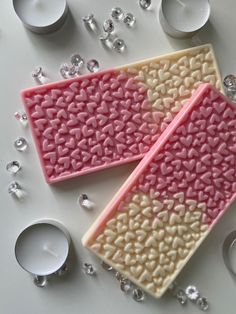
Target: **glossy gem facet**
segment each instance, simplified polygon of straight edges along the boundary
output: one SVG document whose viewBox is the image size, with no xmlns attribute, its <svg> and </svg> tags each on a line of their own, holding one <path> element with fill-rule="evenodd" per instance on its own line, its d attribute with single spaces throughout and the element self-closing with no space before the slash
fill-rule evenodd
<svg viewBox="0 0 236 314">
<path fill-rule="evenodd" d="M 85 273 L 86 274 L 90 276 L 92 276 L 96 275 L 96 271 L 92 264 L 86 263 L 84 263 L 83 268 L 83 269 Z"/>
<path fill-rule="evenodd" d="M 25 193 L 21 186 L 20 185 L 17 181 L 14 181 L 10 183 L 8 187 L 8 193 L 14 197 L 20 200 L 21 199 L 23 199 L 25 195 Z"/>
<path fill-rule="evenodd" d="M 145 295 L 142 289 L 138 288 L 136 288 L 134 289 L 132 295 L 133 293 L 133 299 L 138 302 L 142 302 L 144 300 L 145 296 Z"/>
<path fill-rule="evenodd" d="M 178 290 L 176 293 L 176 297 L 178 301 L 181 305 L 185 305 L 187 302 L 187 297 L 185 292 L 183 291 L 185 290 L 179 289 Z"/>
<path fill-rule="evenodd" d="M 99 62 L 97 61 L 98 60 L 92 59 L 88 61 L 87 64 L 87 68 L 89 71 L 93 73 L 98 71 L 99 69 Z"/>
<path fill-rule="evenodd" d="M 112 19 L 113 18 L 116 20 L 121 20 L 123 18 L 124 14 L 122 9 L 118 7 L 114 8 L 113 8 L 111 12 Z"/>
<path fill-rule="evenodd" d="M 117 38 L 113 41 L 113 46 L 112 46 L 114 50 L 120 53 L 124 51 L 126 46 L 125 47 L 125 43 L 123 39 Z"/>
<path fill-rule="evenodd" d="M 124 18 L 123 21 L 127 26 L 132 27 L 133 27 L 136 21 L 136 20 L 135 16 L 131 13 L 127 13 Z"/>
<path fill-rule="evenodd" d="M 200 293 L 197 288 L 198 287 L 196 287 L 192 285 L 188 286 L 185 290 L 185 292 L 189 300 L 190 299 L 191 301 L 195 301 L 200 297 Z"/>
<path fill-rule="evenodd" d="M 26 151 L 26 150 L 28 146 L 28 144 L 25 138 L 21 137 L 18 137 L 14 142 L 14 147 L 15 147 L 17 151 L 23 152 Z"/>
<path fill-rule="evenodd" d="M 77 67 L 81 68 L 84 64 L 84 59 L 78 54 L 73 54 L 71 57 L 71 64 L 75 66 L 76 67 Z"/>
<path fill-rule="evenodd" d="M 37 66 L 39 67 L 36 67 L 34 71 L 32 72 L 32 76 L 38 84 L 45 84 L 49 82 L 50 81 L 49 78 L 47 78 L 41 66 Z"/>
<path fill-rule="evenodd" d="M 85 194 L 80 194 L 82 195 L 79 195 L 77 202 L 81 207 L 88 209 L 92 209 L 94 207 L 94 203 L 87 198 L 89 197 Z"/>
<path fill-rule="evenodd" d="M 141 8 L 146 10 L 147 9 L 149 8 L 151 4 L 151 0 L 139 0 L 139 4 Z"/>
<path fill-rule="evenodd" d="M 12 174 L 15 174 L 19 172 L 21 168 L 21 166 L 19 162 L 17 161 L 12 161 L 8 163 L 7 162 L 6 169 L 6 170 Z"/>
<path fill-rule="evenodd" d="M 120 282 L 120 288 L 123 292 L 127 293 L 129 292 L 131 288 L 131 284 L 130 280 L 129 280 L 125 278 L 126 279 L 122 279 Z"/>
<path fill-rule="evenodd" d="M 201 297 L 197 299 L 196 304 L 198 305 L 199 309 L 203 311 L 207 311 L 209 308 L 209 304 L 206 298 L 205 297 Z"/>
<path fill-rule="evenodd" d="M 108 19 L 104 21 L 103 26 L 103 30 L 107 33 L 112 33 L 114 30 L 114 24 L 112 20 L 113 19 Z"/>
<path fill-rule="evenodd" d="M 18 111 L 14 113 L 14 116 L 16 119 L 17 120 L 21 123 L 22 126 L 26 127 L 28 125 L 28 121 L 27 116 L 25 112 Z"/>
</svg>

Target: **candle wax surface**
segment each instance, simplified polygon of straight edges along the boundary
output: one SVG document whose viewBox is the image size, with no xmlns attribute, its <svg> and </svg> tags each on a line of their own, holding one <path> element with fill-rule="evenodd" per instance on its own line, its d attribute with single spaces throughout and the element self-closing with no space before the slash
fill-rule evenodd
<svg viewBox="0 0 236 314">
<path fill-rule="evenodd" d="M 63 15 L 66 5 L 66 0 L 19 0 L 14 2 L 15 9 L 17 13 L 23 22 L 30 25 L 37 27 L 41 27 L 50 25 L 55 23 Z"/>
<path fill-rule="evenodd" d="M 68 241 L 64 232 L 57 227 L 53 225 L 46 223 L 39 223 L 30 226 L 23 231 L 18 238 L 15 249 L 16 258 L 20 265 L 27 271 L 33 274 L 38 275 L 48 275 L 53 273 L 62 267 L 65 262 L 67 258 L 69 249 L 69 245 Z"/>
<path fill-rule="evenodd" d="M 177 30 L 181 31 L 190 32 L 200 29 L 207 21 L 209 17 L 210 13 L 210 6 L 208 0 L 165 0 L 163 3 L 163 13 L 168 23 Z"/>
</svg>

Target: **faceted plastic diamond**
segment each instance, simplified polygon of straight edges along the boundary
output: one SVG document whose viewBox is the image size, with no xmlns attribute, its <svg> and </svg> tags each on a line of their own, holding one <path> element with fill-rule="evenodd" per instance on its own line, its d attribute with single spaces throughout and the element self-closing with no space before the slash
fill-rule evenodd
<svg viewBox="0 0 236 314">
<path fill-rule="evenodd" d="M 18 151 L 23 152 L 27 149 L 28 145 L 28 144 L 25 138 L 21 137 L 17 138 L 14 142 L 14 146 L 17 150 Z"/>
<path fill-rule="evenodd" d="M 108 33 L 112 33 L 114 30 L 114 24 L 112 20 L 113 19 L 108 19 L 104 21 L 103 26 L 103 30 Z"/>
<path fill-rule="evenodd" d="M 18 199 L 23 199 L 25 197 L 25 193 L 24 191 L 18 182 L 14 181 L 10 183 L 8 187 L 8 193 Z"/>
<path fill-rule="evenodd" d="M 147 9 L 149 8 L 151 4 L 151 0 L 139 0 L 139 4 L 141 8 L 146 10 Z"/>
<path fill-rule="evenodd" d="M 134 26 L 134 25 L 136 21 L 136 20 L 135 16 L 131 13 L 127 13 L 124 18 L 123 21 L 126 25 L 130 27 Z"/>
<path fill-rule="evenodd" d="M 15 174 L 20 171 L 21 167 L 20 163 L 17 161 L 12 161 L 8 163 L 7 162 L 6 169 L 6 170 L 10 172 L 11 174 Z"/>
<path fill-rule="evenodd" d="M 185 290 L 179 289 L 176 294 L 176 297 L 178 301 L 181 305 L 185 305 L 187 302 L 187 297 L 184 291 Z"/>
<path fill-rule="evenodd" d="M 113 42 L 113 49 L 120 53 L 124 51 L 125 49 L 125 44 L 124 40 L 120 39 L 121 38 L 116 38 Z"/>
<path fill-rule="evenodd" d="M 79 54 L 75 54 L 71 56 L 71 64 L 75 66 L 76 67 L 77 67 L 81 68 L 84 64 L 84 60 Z"/>
<path fill-rule="evenodd" d="M 131 288 L 131 284 L 130 280 L 129 280 L 125 278 L 126 279 L 122 279 L 120 282 L 120 288 L 123 292 L 127 293 L 129 292 Z"/>
<path fill-rule="evenodd" d="M 113 18 L 116 20 L 121 20 L 123 18 L 124 14 L 122 9 L 118 7 L 114 8 L 113 8 L 111 12 L 112 19 Z"/>
<path fill-rule="evenodd" d="M 77 202 L 81 207 L 91 210 L 89 209 L 93 209 L 93 208 L 95 204 L 91 201 L 89 200 L 87 195 L 86 194 L 83 194 L 79 195 Z"/>
<path fill-rule="evenodd" d="M 113 267 L 104 262 L 101 263 L 101 264 L 104 270 L 105 269 L 107 271 L 112 271 L 113 269 Z"/>
<path fill-rule="evenodd" d="M 49 82 L 50 81 L 49 78 L 46 77 L 41 66 L 37 66 L 39 67 L 36 67 L 34 71 L 32 72 L 32 76 L 38 84 L 45 84 Z"/>
<path fill-rule="evenodd" d="M 87 68 L 89 71 L 93 73 L 98 71 L 99 69 L 99 62 L 97 61 L 98 60 L 92 59 L 88 61 L 87 64 Z"/>
<path fill-rule="evenodd" d="M 144 300 L 145 296 L 143 290 L 139 288 L 135 288 L 133 291 L 133 299 L 138 302 L 142 302 Z"/>
<path fill-rule="evenodd" d="M 85 26 L 88 30 L 95 31 L 97 27 L 96 21 L 94 15 L 92 14 L 90 14 L 82 18 L 83 21 Z"/>
<path fill-rule="evenodd" d="M 92 276 L 96 275 L 96 271 L 92 265 L 93 264 L 85 263 L 84 262 L 83 269 L 85 273 L 86 274 L 90 276 Z"/>
<path fill-rule="evenodd" d="M 200 296 L 200 294 L 198 290 L 195 286 L 191 285 L 189 286 L 185 289 L 185 292 L 189 300 L 190 299 L 192 301 L 196 301 Z"/>
<path fill-rule="evenodd" d="M 125 279 L 118 271 L 117 273 L 116 271 L 115 276 L 118 281 L 123 281 L 121 280 Z"/>
<path fill-rule="evenodd" d="M 47 276 L 35 276 L 34 279 L 34 284 L 38 287 L 45 287 L 48 283 L 48 281 Z"/>
<path fill-rule="evenodd" d="M 71 78 L 78 74 L 79 72 L 79 67 L 74 65 L 71 65 L 71 66 L 66 63 L 65 63 L 60 66 L 60 73 L 62 77 L 66 79 Z"/>
<path fill-rule="evenodd" d="M 227 90 L 228 89 L 230 91 L 236 91 L 236 76 L 231 74 L 229 75 L 228 75 L 224 78 L 223 83 Z"/>
<path fill-rule="evenodd" d="M 203 311 L 207 311 L 209 308 L 209 304 L 206 298 L 205 297 L 201 297 L 197 299 L 196 304 L 198 305 L 199 309 L 201 309 Z"/>
<path fill-rule="evenodd" d="M 18 111 L 14 113 L 14 115 L 17 121 L 18 120 L 21 124 L 22 126 L 26 127 L 28 125 L 28 121 L 26 113 L 21 111 Z"/>
</svg>

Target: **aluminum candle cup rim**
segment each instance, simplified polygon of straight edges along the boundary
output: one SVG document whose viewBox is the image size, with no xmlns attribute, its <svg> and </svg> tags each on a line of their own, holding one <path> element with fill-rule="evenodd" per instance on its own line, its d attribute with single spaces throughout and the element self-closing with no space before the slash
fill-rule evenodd
<svg viewBox="0 0 236 314">
<path fill-rule="evenodd" d="M 61 269 L 66 262 L 68 258 L 70 247 L 71 238 L 69 233 L 65 227 L 59 222 L 55 220 L 50 220 L 46 219 L 44 220 L 40 220 L 36 222 L 31 224 L 22 230 L 18 236 L 16 241 L 14 250 L 15 252 L 15 257 L 18 263 L 21 267 L 23 269 L 34 276 L 48 276 L 53 274 L 60 269 Z M 24 266 L 20 260 L 18 255 L 17 252 L 19 242 L 24 234 L 30 230 L 31 229 L 35 227 L 35 225 L 48 225 L 57 229 L 62 233 L 63 233 L 67 240 L 67 250 L 65 256 L 65 258 L 59 266 L 53 271 L 47 272 L 49 273 L 38 274 L 29 270 L 26 268 Z"/>
<path fill-rule="evenodd" d="M 13 0 L 13 7 L 16 14 L 19 18 L 25 27 L 31 31 L 36 33 L 43 34 L 53 32 L 59 29 L 64 23 L 68 14 L 69 9 L 66 0 L 64 0 L 64 9 L 62 15 L 58 16 L 58 19 L 52 23 L 47 25 L 42 25 L 36 26 L 38 25 L 32 25 L 28 23 L 22 15 L 18 12 L 16 3 L 20 0 Z"/>
<path fill-rule="evenodd" d="M 181 30 L 176 29 L 171 23 L 166 16 L 163 9 L 165 0 L 161 0 L 161 2 L 159 12 L 159 19 L 162 27 L 165 32 L 169 35 L 175 38 L 184 38 L 191 37 L 195 34 L 199 32 L 206 24 L 209 20 L 210 14 L 211 14 L 211 10 L 210 1 L 208 0 L 206 0 L 208 4 L 209 8 L 208 13 L 206 20 L 204 24 L 198 28 L 194 30 L 187 31 Z"/>
<path fill-rule="evenodd" d="M 235 276 L 236 276 L 236 266 L 234 266 L 232 265 L 232 261 L 230 256 L 230 252 L 233 247 L 236 251 L 236 230 L 234 230 L 227 235 L 223 243 L 222 250 L 222 251 L 224 262 L 227 268 L 230 272 L 232 274 Z"/>
</svg>

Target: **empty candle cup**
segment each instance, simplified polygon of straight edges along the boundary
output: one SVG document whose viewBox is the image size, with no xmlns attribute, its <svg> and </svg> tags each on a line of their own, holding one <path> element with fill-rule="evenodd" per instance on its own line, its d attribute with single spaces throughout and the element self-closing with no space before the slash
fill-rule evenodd
<svg viewBox="0 0 236 314">
<path fill-rule="evenodd" d="M 22 231 L 16 240 L 15 249 L 15 253 L 16 259 L 20 266 L 34 277 L 34 282 L 37 286 L 42 287 L 46 285 L 49 277 L 55 275 L 59 276 L 60 270 L 64 270 L 68 258 L 70 243 L 70 236 L 67 230 L 61 224 L 56 221 L 50 220 L 43 221 L 40 221 L 29 226 Z"/>
<path fill-rule="evenodd" d="M 161 3 L 159 13 L 159 17 L 161 25 L 164 31 L 169 35 L 176 38 L 185 38 L 194 36 L 197 32 L 201 30 L 209 20 L 210 12 L 210 7 L 209 0 L 162 0 Z"/>
<path fill-rule="evenodd" d="M 67 16 L 68 8 L 66 0 L 49 0 L 51 1 L 45 0 L 13 0 L 13 6 L 16 13 L 26 28 L 36 33 L 47 33 L 52 32 L 60 28 L 64 22 Z"/>
</svg>

